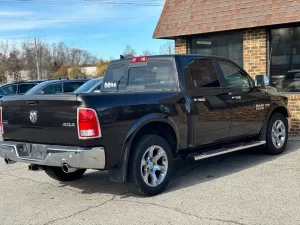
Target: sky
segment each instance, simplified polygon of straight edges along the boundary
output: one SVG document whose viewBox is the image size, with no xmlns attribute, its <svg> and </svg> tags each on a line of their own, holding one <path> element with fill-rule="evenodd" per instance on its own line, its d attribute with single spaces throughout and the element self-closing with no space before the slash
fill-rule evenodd
<svg viewBox="0 0 300 225">
<path fill-rule="evenodd" d="M 40 38 L 50 44 L 54 42 L 57 43 L 63 41 L 69 46 L 81 48 L 95 54 L 96 56 L 108 59 L 112 57 L 117 59 L 124 50 L 126 45 L 130 45 L 139 55 L 144 49 L 158 54 L 160 46 L 166 43 L 169 40 L 163 40 L 151 39 L 164 4 L 164 0 L 0 0 L 0 40 L 14 40 L 17 42 L 30 38 Z"/>
</svg>

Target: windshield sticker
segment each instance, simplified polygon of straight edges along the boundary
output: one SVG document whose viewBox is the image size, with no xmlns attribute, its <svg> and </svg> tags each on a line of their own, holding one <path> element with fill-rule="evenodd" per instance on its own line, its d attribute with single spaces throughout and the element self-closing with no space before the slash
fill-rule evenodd
<svg viewBox="0 0 300 225">
<path fill-rule="evenodd" d="M 104 84 L 104 88 L 116 88 L 117 87 L 117 83 L 105 82 Z"/>
</svg>

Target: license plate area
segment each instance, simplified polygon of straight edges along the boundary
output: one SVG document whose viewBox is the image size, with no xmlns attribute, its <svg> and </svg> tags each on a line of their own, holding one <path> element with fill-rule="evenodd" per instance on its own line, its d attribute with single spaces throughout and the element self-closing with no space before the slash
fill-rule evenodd
<svg viewBox="0 0 300 225">
<path fill-rule="evenodd" d="M 17 151 L 20 158 L 32 159 L 39 160 L 43 160 L 45 157 L 47 153 L 47 148 L 45 145 L 37 144 L 29 144 L 25 143 L 27 144 L 18 144 L 17 147 Z"/>
</svg>

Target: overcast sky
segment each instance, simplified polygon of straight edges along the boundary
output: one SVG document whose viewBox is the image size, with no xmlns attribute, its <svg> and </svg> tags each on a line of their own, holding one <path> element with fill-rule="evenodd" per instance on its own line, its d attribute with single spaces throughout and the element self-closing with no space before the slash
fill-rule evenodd
<svg viewBox="0 0 300 225">
<path fill-rule="evenodd" d="M 38 37 L 50 43 L 63 41 L 70 46 L 83 48 L 103 58 L 117 57 L 121 54 L 127 44 L 133 47 L 139 53 L 146 49 L 159 53 L 159 47 L 167 41 L 152 39 L 153 32 L 160 15 L 163 5 L 164 0 L 58 0 L 0 0 L 0 39 L 21 40 L 29 38 Z M 117 4 L 122 3 L 122 5 Z"/>
</svg>

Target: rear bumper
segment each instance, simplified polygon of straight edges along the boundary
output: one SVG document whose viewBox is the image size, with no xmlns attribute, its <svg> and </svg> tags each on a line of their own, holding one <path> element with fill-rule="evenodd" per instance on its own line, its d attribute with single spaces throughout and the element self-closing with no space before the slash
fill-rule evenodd
<svg viewBox="0 0 300 225">
<path fill-rule="evenodd" d="M 4 158 L 8 158 L 11 162 L 20 162 L 44 166 L 53 166 L 60 167 L 64 164 L 68 164 L 69 166 L 74 168 L 93 169 L 105 169 L 105 152 L 103 147 L 91 147 L 91 148 L 71 146 L 45 145 L 39 144 L 35 144 L 33 148 L 37 149 L 33 155 L 32 153 L 28 154 L 27 151 L 32 152 L 32 148 L 30 143 L 14 142 L 2 141 L 0 144 L 0 157 Z M 27 154 L 27 157 L 22 156 Z"/>
</svg>

